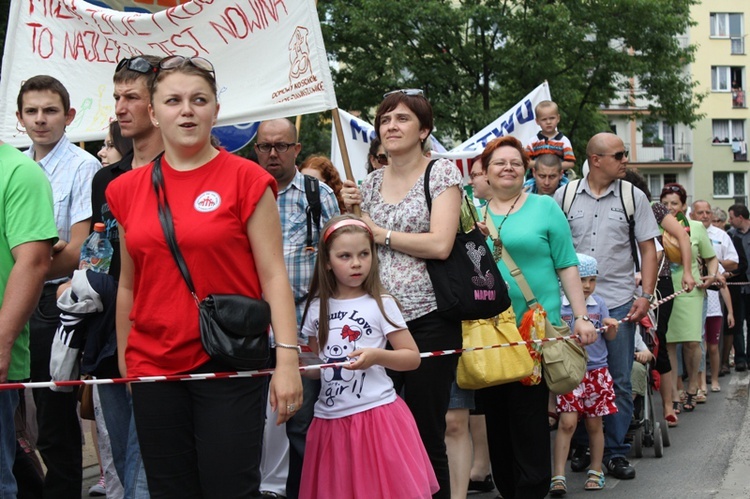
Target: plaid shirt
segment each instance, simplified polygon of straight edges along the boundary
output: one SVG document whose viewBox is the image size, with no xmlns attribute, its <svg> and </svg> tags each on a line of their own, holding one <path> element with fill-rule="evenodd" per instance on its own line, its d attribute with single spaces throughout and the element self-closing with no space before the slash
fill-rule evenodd
<svg viewBox="0 0 750 499">
<path fill-rule="evenodd" d="M 75 224 L 90 218 L 92 214 L 91 201 L 91 189 L 93 176 L 102 166 L 99 160 L 83 149 L 70 142 L 64 135 L 51 151 L 38 162 L 50 182 L 53 194 L 55 221 L 59 237 L 66 242 L 70 241 L 71 227 Z M 34 160 L 34 145 L 24 153 Z M 52 280 L 47 282 L 64 282 L 66 278 Z"/>
<path fill-rule="evenodd" d="M 320 229 L 329 219 L 340 213 L 337 200 L 332 190 L 324 183 L 320 181 L 321 209 L 321 227 L 317 229 L 313 228 L 313 243 L 314 251 L 305 250 L 305 243 L 307 232 L 307 223 L 306 212 L 307 202 L 304 187 L 304 175 L 298 172 L 291 183 L 284 189 L 279 191 L 277 200 L 282 228 L 284 257 L 296 305 L 297 324 L 300 325 L 305 304 L 316 261 Z M 298 333 L 300 339 L 306 344 L 306 336 Z"/>
</svg>

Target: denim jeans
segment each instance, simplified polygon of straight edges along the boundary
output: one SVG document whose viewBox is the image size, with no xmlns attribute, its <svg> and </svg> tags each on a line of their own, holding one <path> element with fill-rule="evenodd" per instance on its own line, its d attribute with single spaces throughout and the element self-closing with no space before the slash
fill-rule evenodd
<svg viewBox="0 0 750 499">
<path fill-rule="evenodd" d="M 15 499 L 17 495 L 17 485 L 16 480 L 13 474 L 13 465 L 15 460 L 16 450 L 16 434 L 15 429 L 14 416 L 19 399 L 17 390 L 2 390 L 0 393 L 0 499 Z"/>
<path fill-rule="evenodd" d="M 99 397 L 105 422 L 109 435 L 113 458 L 119 479 L 123 486 L 125 499 L 148 499 L 149 495 L 145 472 L 140 452 L 132 409 L 131 397 L 125 385 L 119 384 L 115 385 L 98 385 Z"/>
<path fill-rule="evenodd" d="M 631 447 L 624 441 L 630 425 L 633 413 L 631 373 L 634 356 L 634 344 L 635 324 L 628 322 L 623 322 L 620 326 L 615 340 L 607 341 L 608 355 L 608 368 L 613 379 L 616 398 L 615 403 L 618 409 L 616 414 L 604 416 L 605 432 L 605 445 L 604 458 L 605 462 L 614 457 L 626 457 Z M 620 320 L 626 316 L 634 302 L 631 301 L 625 304 L 609 310 L 611 317 Z"/>
</svg>

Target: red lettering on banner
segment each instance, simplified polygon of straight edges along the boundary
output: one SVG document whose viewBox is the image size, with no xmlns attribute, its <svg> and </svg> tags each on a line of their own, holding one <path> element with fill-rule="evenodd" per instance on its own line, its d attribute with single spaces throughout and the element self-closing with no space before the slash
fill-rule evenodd
<svg viewBox="0 0 750 499">
<path fill-rule="evenodd" d="M 204 47 L 192 32 L 193 27 L 189 27 L 176 34 L 172 35 L 168 40 L 164 40 L 148 43 L 148 47 L 158 48 L 167 56 L 176 54 L 176 48 L 181 48 L 193 50 L 192 56 L 191 54 L 180 53 L 180 55 L 192 57 L 198 56 L 202 54 L 208 54 L 211 52 L 205 47 Z"/>
<path fill-rule="evenodd" d="M 32 53 L 36 53 L 43 59 L 47 59 L 54 53 L 53 35 L 50 29 L 45 27 L 38 23 L 27 23 L 27 26 L 32 27 Z"/>
<path fill-rule="evenodd" d="M 73 10 L 60 0 L 29 0 L 29 14 L 34 14 L 35 8 L 35 4 L 42 4 L 38 7 L 41 9 L 43 17 L 62 19 L 72 19 L 76 18 L 80 19 L 80 17 L 75 11 L 75 6 L 73 6 Z"/>
<path fill-rule="evenodd" d="M 104 62 L 111 63 L 119 61 L 120 50 L 114 41 L 102 36 L 98 32 L 91 30 L 86 31 L 66 33 L 65 37 L 63 53 L 63 58 L 76 60 L 83 59 L 90 62 Z"/>
</svg>

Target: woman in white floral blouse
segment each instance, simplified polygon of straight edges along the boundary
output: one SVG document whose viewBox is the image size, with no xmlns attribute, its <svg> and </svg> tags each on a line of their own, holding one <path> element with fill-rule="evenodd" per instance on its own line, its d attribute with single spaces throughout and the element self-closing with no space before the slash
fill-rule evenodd
<svg viewBox="0 0 750 499">
<path fill-rule="evenodd" d="M 349 206 L 359 204 L 379 246 L 380 276 L 385 286 L 400 302 L 409 328 L 421 352 L 461 348 L 461 321 L 438 313 L 433 287 L 426 269 L 425 259 L 444 259 L 449 256 L 458 226 L 461 198 L 462 177 L 454 162 L 440 158 L 433 164 L 429 180 L 429 187 L 432 200 L 432 211 L 428 211 L 424 189 L 424 174 L 431 160 L 422 153 L 433 127 L 433 110 L 421 90 L 407 89 L 387 93 L 377 111 L 375 122 L 376 132 L 390 158 L 390 166 L 370 173 L 358 191 L 351 180 L 344 183 L 345 203 Z M 449 402 L 451 385 L 457 364 L 457 355 L 424 358 L 419 368 L 411 372 L 389 372 L 397 391 L 403 395 L 414 416 L 441 488 L 433 497 L 450 498 L 450 480 L 444 438 L 446 426 L 445 417 Z"/>
</svg>

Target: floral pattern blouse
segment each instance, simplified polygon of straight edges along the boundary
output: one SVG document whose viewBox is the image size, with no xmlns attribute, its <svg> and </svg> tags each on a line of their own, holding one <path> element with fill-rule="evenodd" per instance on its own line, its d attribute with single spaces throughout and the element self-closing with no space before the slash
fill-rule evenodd
<svg viewBox="0 0 750 499">
<path fill-rule="evenodd" d="M 397 298 L 404 310 L 404 318 L 408 321 L 421 317 L 437 309 L 434 291 L 426 266 L 425 260 L 387 248 L 382 244 L 377 248 L 380 264 L 379 275 L 386 289 Z M 390 204 L 384 201 L 381 195 L 384 169 L 380 169 L 371 173 L 361 185 L 363 200 L 360 208 L 379 226 L 395 232 L 420 233 L 428 232 L 430 228 L 430 214 L 427 207 L 424 189 L 424 175 L 421 176 L 402 200 L 394 204 Z M 437 159 L 430 173 L 429 185 L 431 197 L 433 201 L 448 188 L 462 185 L 461 173 L 452 161 L 445 159 Z"/>
</svg>

